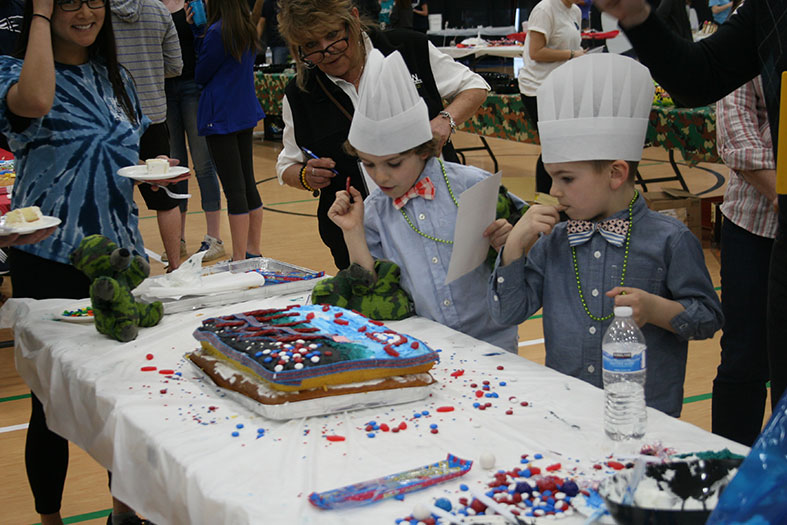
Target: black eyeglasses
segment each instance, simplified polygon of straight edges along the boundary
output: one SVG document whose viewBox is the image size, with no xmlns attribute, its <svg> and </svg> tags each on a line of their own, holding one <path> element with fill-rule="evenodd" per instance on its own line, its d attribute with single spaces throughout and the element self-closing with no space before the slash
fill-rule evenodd
<svg viewBox="0 0 787 525">
<path fill-rule="evenodd" d="M 64 11 L 76 11 L 81 10 L 82 4 L 86 3 L 90 9 L 99 9 L 105 7 L 106 3 L 106 0 L 57 0 L 57 5 Z"/>
<path fill-rule="evenodd" d="M 300 59 L 305 63 L 307 67 L 312 68 L 324 61 L 326 55 L 337 55 L 343 52 L 348 48 L 349 36 L 346 36 L 338 40 L 328 45 L 328 46 L 321 50 L 314 51 L 307 54 L 300 53 Z"/>
</svg>

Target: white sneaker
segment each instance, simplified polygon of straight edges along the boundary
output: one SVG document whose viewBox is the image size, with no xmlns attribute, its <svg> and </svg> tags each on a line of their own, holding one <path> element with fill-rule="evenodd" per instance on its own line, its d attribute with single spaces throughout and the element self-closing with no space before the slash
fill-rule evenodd
<svg viewBox="0 0 787 525">
<path fill-rule="evenodd" d="M 207 262 L 215 260 L 225 256 L 225 249 L 222 241 L 205 234 L 204 239 L 198 251 L 199 252 L 205 251 L 207 252 L 203 259 L 203 262 Z"/>
</svg>

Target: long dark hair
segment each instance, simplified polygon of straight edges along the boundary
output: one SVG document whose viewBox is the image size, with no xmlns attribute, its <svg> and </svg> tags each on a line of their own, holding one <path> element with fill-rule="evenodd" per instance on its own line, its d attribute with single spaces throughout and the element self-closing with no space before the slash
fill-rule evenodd
<svg viewBox="0 0 787 525">
<path fill-rule="evenodd" d="M 222 25 L 222 40 L 225 51 L 240 62 L 247 51 L 256 49 L 258 42 L 256 28 L 249 13 L 247 0 L 215 0 L 207 3 L 207 17 L 209 26 L 221 20 Z"/>
<path fill-rule="evenodd" d="M 111 0 L 105 0 L 105 15 L 103 24 L 94 42 L 88 49 L 89 58 L 102 62 L 106 67 L 113 92 L 128 118 L 134 125 L 138 124 L 138 118 L 120 73 L 121 66 L 118 61 L 114 33 L 111 20 L 110 5 Z M 30 29 L 33 16 L 33 0 L 25 0 L 24 16 L 15 54 L 17 58 L 24 59 L 28 45 Z M 54 2 L 54 9 L 59 9 L 56 2 Z"/>
</svg>

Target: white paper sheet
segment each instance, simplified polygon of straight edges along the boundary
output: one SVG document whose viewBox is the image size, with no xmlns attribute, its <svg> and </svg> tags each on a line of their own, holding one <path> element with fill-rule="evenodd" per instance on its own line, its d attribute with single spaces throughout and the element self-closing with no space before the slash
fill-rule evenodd
<svg viewBox="0 0 787 525">
<path fill-rule="evenodd" d="M 495 219 L 498 192 L 503 173 L 499 172 L 479 182 L 464 192 L 460 197 L 456 224 L 454 234 L 452 254 L 446 278 L 446 285 L 478 267 L 486 258 L 490 244 L 489 239 L 483 236 L 483 232 Z"/>
</svg>

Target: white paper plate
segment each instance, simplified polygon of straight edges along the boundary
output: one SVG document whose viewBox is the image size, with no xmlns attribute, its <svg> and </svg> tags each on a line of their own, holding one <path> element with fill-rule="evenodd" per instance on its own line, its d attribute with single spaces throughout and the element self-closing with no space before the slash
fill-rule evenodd
<svg viewBox="0 0 787 525">
<path fill-rule="evenodd" d="M 60 321 L 73 323 L 77 323 L 81 324 L 94 322 L 94 316 L 68 316 L 62 314 L 55 316 L 55 319 Z"/>
<path fill-rule="evenodd" d="M 140 181 L 147 181 L 164 180 L 174 178 L 180 176 L 189 172 L 189 168 L 182 166 L 171 166 L 166 173 L 154 175 L 148 174 L 146 165 L 135 165 L 122 168 L 117 171 L 118 175 Z"/>
<path fill-rule="evenodd" d="M 33 222 L 9 226 L 6 225 L 4 219 L 0 224 L 0 234 L 28 234 L 43 229 L 49 228 L 61 224 L 61 218 L 50 216 L 44 216 L 40 219 Z"/>
<path fill-rule="evenodd" d="M 77 316 L 72 316 L 64 315 L 64 311 L 77 311 L 86 309 L 91 307 L 91 302 L 88 300 L 80 302 L 71 305 L 67 308 L 56 311 L 52 313 L 52 318 L 59 321 L 74 323 L 90 323 L 94 322 L 94 316 L 83 315 Z"/>
</svg>

